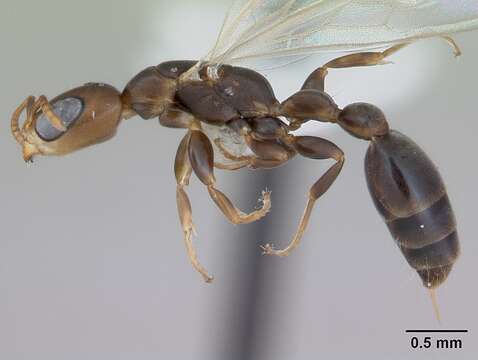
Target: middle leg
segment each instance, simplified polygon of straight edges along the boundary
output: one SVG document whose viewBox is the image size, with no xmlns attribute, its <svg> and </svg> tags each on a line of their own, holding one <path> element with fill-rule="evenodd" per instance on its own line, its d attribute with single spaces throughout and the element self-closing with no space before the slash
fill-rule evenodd
<svg viewBox="0 0 478 360">
<path fill-rule="evenodd" d="M 214 152 L 211 142 L 203 132 L 199 130 L 192 130 L 191 133 L 188 146 L 189 160 L 195 173 L 198 177 L 207 187 L 210 196 L 228 220 L 234 224 L 244 224 L 253 222 L 258 220 L 265 216 L 271 209 L 270 191 L 264 191 L 260 200 L 262 201 L 262 207 L 259 209 L 247 214 L 238 209 L 225 194 L 215 188 L 216 182 L 214 174 Z"/>
</svg>

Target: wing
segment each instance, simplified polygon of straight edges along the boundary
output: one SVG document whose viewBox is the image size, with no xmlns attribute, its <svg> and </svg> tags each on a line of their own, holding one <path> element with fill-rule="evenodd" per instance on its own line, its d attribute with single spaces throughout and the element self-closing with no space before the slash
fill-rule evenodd
<svg viewBox="0 0 478 360">
<path fill-rule="evenodd" d="M 347 51 L 376 48 L 428 37 L 446 36 L 456 32 L 478 28 L 478 0 L 289 0 L 235 0 L 226 18 L 215 46 L 204 60 L 216 64 L 235 64 L 250 61 L 293 56 L 305 56 L 315 53 L 331 51 Z"/>
</svg>

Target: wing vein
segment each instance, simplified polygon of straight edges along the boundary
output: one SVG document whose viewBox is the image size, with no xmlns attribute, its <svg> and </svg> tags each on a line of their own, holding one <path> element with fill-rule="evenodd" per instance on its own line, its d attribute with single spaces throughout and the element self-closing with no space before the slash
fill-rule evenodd
<svg viewBox="0 0 478 360">
<path fill-rule="evenodd" d="M 243 64 L 256 68 L 260 67 L 260 62 L 271 63 L 278 58 L 297 57 L 317 53 L 335 51 L 355 51 L 376 48 L 425 38 L 449 36 L 457 32 L 478 28 L 478 0 L 295 0 L 235 0 L 226 17 L 214 47 L 204 59 L 212 64 Z"/>
</svg>

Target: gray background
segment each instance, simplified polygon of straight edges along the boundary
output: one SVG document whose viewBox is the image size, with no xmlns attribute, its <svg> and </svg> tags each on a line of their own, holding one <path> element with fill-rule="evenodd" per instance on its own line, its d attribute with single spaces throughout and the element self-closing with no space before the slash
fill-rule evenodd
<svg viewBox="0 0 478 360">
<path fill-rule="evenodd" d="M 347 153 L 347 164 L 339 180 L 317 206 L 301 247 L 288 259 L 260 257 L 258 244 L 285 245 L 293 234 L 304 205 L 308 188 L 327 167 L 328 163 L 297 158 L 277 171 L 218 173 L 219 186 L 245 210 L 251 209 L 265 185 L 273 190 L 273 211 L 260 223 L 241 227 L 229 225 L 211 202 L 204 188 L 195 179 L 189 191 L 199 236 L 196 243 L 203 263 L 217 278 L 213 285 L 205 285 L 188 263 L 177 218 L 172 163 L 182 132 L 159 127 L 156 121 L 131 120 L 122 124 L 118 135 L 107 143 L 61 158 L 38 158 L 34 165 L 26 165 L 9 131 L 9 116 L 28 94 L 52 96 L 89 81 L 104 81 L 121 89 L 131 77 L 147 66 L 167 60 L 195 58 L 204 55 L 213 43 L 228 4 L 220 1 L 47 1 L 0 1 L 0 108 L 3 120 L 0 132 L 1 175 L 0 200 L 0 359 L 104 359 L 306 359 L 323 357 L 329 359 L 430 359 L 472 359 L 477 352 L 478 298 L 476 283 L 478 244 L 475 240 L 477 191 L 476 147 L 477 143 L 476 96 L 478 49 L 477 32 L 456 36 L 465 54 L 456 61 L 444 41 L 434 40 L 415 44 L 392 58 L 397 64 L 383 67 L 332 72 L 327 88 L 341 106 L 356 101 L 369 101 L 384 109 L 393 127 L 413 137 L 437 163 L 447 184 L 459 223 L 463 254 L 447 282 L 438 292 L 443 318 L 442 326 L 437 323 L 427 294 L 399 252 L 370 201 L 363 173 L 363 158 L 368 145 L 333 127 L 310 125 L 303 132 L 330 138 Z M 463 351 L 411 351 L 405 328 L 437 328 L 468 328 Z M 266 73 L 281 100 L 297 90 L 307 75 L 327 58 L 313 57 L 306 61 Z"/>
</svg>

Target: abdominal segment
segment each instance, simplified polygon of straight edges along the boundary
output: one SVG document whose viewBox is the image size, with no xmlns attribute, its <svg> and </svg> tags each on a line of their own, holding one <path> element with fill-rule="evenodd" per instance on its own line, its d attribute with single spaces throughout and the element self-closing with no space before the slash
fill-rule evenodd
<svg viewBox="0 0 478 360">
<path fill-rule="evenodd" d="M 445 281 L 460 252 L 455 217 L 441 177 L 433 163 L 421 149 L 411 139 L 396 131 L 391 131 L 388 135 L 375 138 L 370 145 L 367 155 L 365 165 L 368 186 L 376 207 L 384 219 L 395 241 L 401 250 L 410 266 L 416 270 L 426 287 L 435 288 Z"/>
</svg>

